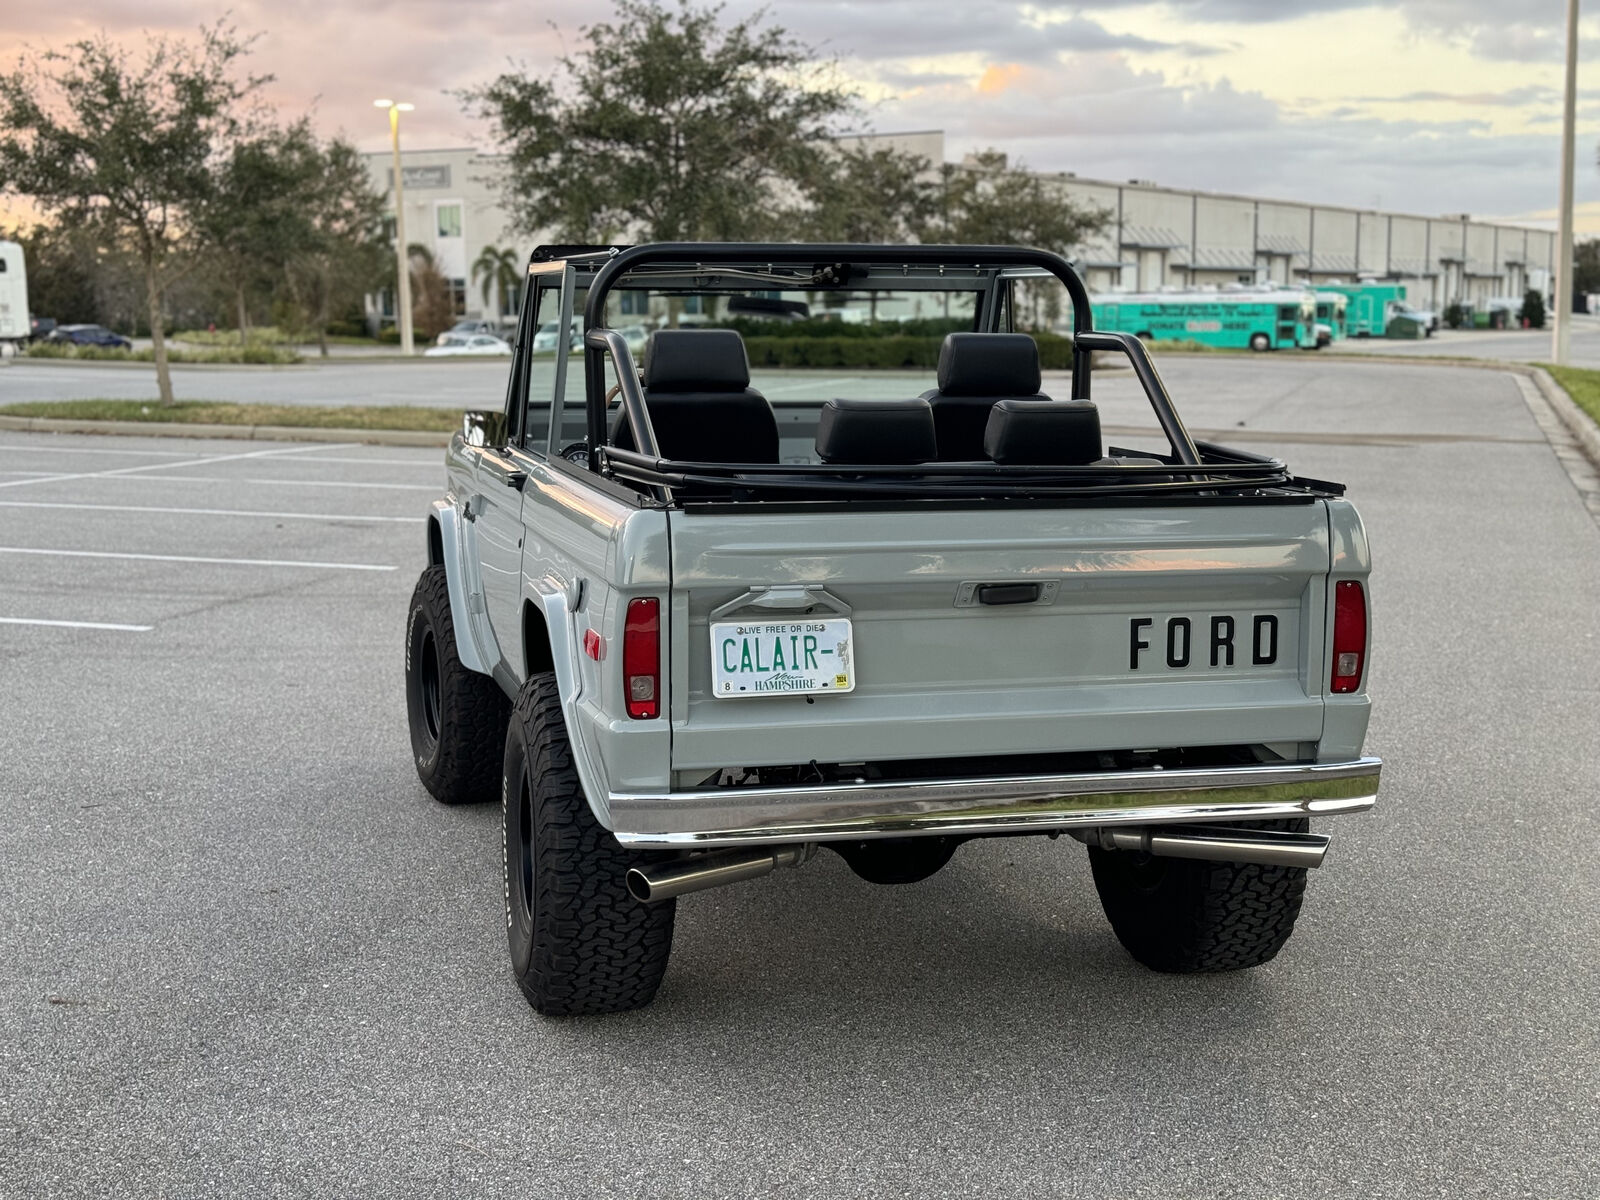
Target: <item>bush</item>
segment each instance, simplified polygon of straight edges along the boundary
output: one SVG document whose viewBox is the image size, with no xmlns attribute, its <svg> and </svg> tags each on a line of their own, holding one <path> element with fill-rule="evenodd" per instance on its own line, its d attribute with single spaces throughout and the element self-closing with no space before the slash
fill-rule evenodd
<svg viewBox="0 0 1600 1200">
<path fill-rule="evenodd" d="M 378 343 L 386 345 L 399 345 L 401 341 L 400 330 L 394 326 L 386 326 L 379 329 L 375 339 Z"/>
<path fill-rule="evenodd" d="M 1467 319 L 1466 310 L 1457 302 L 1451 302 L 1444 310 L 1443 317 L 1445 324 L 1452 330 L 1461 328 Z"/>
<path fill-rule="evenodd" d="M 297 364 L 301 359 L 293 350 L 265 344 L 249 344 L 243 347 L 226 345 L 204 350 L 168 350 L 169 362 L 181 364 L 218 364 L 237 363 L 267 365 Z M 153 362 L 154 351 L 148 348 L 133 351 L 103 347 L 44 342 L 31 344 L 26 351 L 28 357 L 98 361 Z"/>
<path fill-rule="evenodd" d="M 1529 288 L 1524 295 L 1521 316 L 1530 328 L 1541 329 L 1545 327 L 1546 313 L 1543 298 L 1539 291 Z"/>
<path fill-rule="evenodd" d="M 932 337 L 942 339 L 946 333 L 971 331 L 972 318 L 931 318 L 906 321 L 884 321 L 856 324 L 816 317 L 797 321 L 782 321 L 766 319 L 735 317 L 713 323 L 711 327 L 733 329 L 746 338 L 781 338 L 878 339 L 896 337 Z"/>
<path fill-rule="evenodd" d="M 328 336 L 341 337 L 370 338 L 371 334 L 365 321 L 358 319 L 338 319 L 330 321 L 327 327 Z"/>
<path fill-rule="evenodd" d="M 831 337 L 807 333 L 790 337 L 786 326 L 785 331 L 785 336 L 771 336 L 765 333 L 745 336 L 746 349 L 752 366 L 842 369 L 867 369 L 936 368 L 944 336 L 891 335 L 863 336 L 847 334 Z M 1071 368 L 1071 340 L 1054 334 L 1036 334 L 1042 370 L 1063 370 Z"/>
</svg>

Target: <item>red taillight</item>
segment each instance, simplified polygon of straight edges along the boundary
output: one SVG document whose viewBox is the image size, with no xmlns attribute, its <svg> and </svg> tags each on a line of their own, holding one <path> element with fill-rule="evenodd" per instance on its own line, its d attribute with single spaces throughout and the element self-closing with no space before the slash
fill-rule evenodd
<svg viewBox="0 0 1600 1200">
<path fill-rule="evenodd" d="M 1367 613 L 1364 593 L 1361 583 L 1354 581 L 1336 582 L 1333 636 L 1333 654 L 1330 691 L 1334 693 L 1351 693 L 1358 689 L 1362 679 L 1367 638 Z"/>
<path fill-rule="evenodd" d="M 623 640 L 623 675 L 628 716 L 635 719 L 652 719 L 660 716 L 660 640 L 659 599 L 653 598 L 635 598 L 628 603 Z"/>
</svg>

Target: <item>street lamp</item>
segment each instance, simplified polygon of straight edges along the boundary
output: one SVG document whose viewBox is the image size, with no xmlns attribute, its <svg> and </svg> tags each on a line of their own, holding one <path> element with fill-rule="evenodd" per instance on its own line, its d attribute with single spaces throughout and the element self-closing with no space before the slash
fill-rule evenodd
<svg viewBox="0 0 1600 1200">
<path fill-rule="evenodd" d="M 393 149 L 393 187 L 395 198 L 397 280 L 397 322 L 400 334 L 401 353 L 408 356 L 414 354 L 414 345 L 409 267 L 403 210 L 403 188 L 399 133 L 399 114 L 403 111 L 414 111 L 414 104 L 378 98 L 373 106 L 388 109 Z"/>
</svg>

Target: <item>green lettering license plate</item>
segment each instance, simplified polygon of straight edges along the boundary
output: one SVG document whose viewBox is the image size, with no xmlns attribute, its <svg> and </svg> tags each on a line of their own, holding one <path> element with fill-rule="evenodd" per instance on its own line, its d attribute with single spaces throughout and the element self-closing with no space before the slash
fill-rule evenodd
<svg viewBox="0 0 1600 1200">
<path fill-rule="evenodd" d="M 713 695 L 722 698 L 761 695 L 849 692 L 855 687 L 851 620 L 843 618 L 814 620 L 808 619 L 778 622 L 714 622 L 710 627 Z"/>
</svg>

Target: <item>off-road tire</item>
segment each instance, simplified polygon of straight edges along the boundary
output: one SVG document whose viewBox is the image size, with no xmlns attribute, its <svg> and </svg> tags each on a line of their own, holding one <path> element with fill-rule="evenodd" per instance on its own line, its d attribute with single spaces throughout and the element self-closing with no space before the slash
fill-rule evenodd
<svg viewBox="0 0 1600 1200">
<path fill-rule="evenodd" d="M 1273 959 L 1292 933 L 1305 890 L 1307 869 L 1172 858 L 1091 847 L 1089 853 L 1094 879 L 1105 912 L 1119 940 L 1136 961 L 1156 971 L 1168 973 L 1219 972 L 1253 967 Z M 1304 818 L 1253 823 L 1251 827 L 1304 833 L 1310 825 Z"/>
<path fill-rule="evenodd" d="M 675 900 L 646 905 L 627 892 L 626 871 L 661 859 L 662 854 L 627 850 L 594 817 L 577 776 L 553 673 L 532 675 L 517 697 L 506 734 L 502 791 L 504 888 L 508 940 L 514 976 L 533 1008 L 549 1016 L 589 1015 L 626 1011 L 650 1004 L 668 965 L 674 923 Z"/>
<path fill-rule="evenodd" d="M 436 565 L 423 570 L 412 595 L 407 618 L 405 671 L 408 719 L 415 764 L 422 783 L 438 801 L 450 805 L 491 801 L 497 796 L 505 732 L 511 704 L 493 678 L 463 667 L 458 656 L 444 566 Z"/>
</svg>

